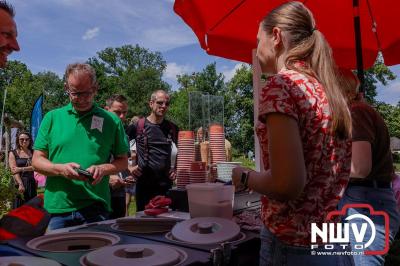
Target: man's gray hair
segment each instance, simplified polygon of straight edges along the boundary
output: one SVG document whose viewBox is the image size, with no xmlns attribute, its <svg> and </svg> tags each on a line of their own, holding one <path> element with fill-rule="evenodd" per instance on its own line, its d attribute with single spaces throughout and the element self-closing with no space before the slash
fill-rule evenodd
<svg viewBox="0 0 400 266">
<path fill-rule="evenodd" d="M 153 101 L 155 101 L 157 98 L 157 94 L 160 93 L 164 94 L 169 97 L 169 94 L 164 90 L 160 89 L 155 91 L 151 94 L 151 96 L 150 100 Z"/>
<path fill-rule="evenodd" d="M 69 64 L 66 69 L 65 74 L 66 84 L 68 80 L 69 75 L 76 74 L 87 73 L 91 79 L 91 82 L 92 86 L 96 86 L 97 85 L 96 78 L 96 74 L 94 69 L 91 65 L 84 63 L 72 63 L 74 64 Z"/>
<path fill-rule="evenodd" d="M 12 17 L 16 16 L 15 15 L 15 11 L 12 5 L 6 1 L 4 0 L 0 0 L 0 9 L 5 11 L 6 12 Z"/>
</svg>

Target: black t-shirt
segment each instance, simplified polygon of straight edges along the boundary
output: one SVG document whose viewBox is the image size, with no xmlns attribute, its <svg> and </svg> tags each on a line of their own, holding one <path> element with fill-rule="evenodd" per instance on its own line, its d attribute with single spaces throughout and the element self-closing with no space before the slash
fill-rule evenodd
<svg viewBox="0 0 400 266">
<path fill-rule="evenodd" d="M 352 141 L 367 141 L 371 144 L 372 158 L 372 168 L 370 173 L 365 179 L 373 179 L 379 181 L 383 181 L 390 182 L 392 178 L 393 166 L 392 157 L 390 147 L 390 139 L 387 127 L 383 119 L 377 111 L 366 103 L 360 102 L 352 104 L 351 108 L 352 120 Z"/>
<path fill-rule="evenodd" d="M 137 155 L 137 162 L 145 177 L 159 179 L 168 177 L 171 166 L 171 147 L 172 141 L 177 143 L 177 135 L 178 129 L 176 125 L 164 119 L 161 124 L 154 124 L 145 118 L 144 129 L 144 133 L 137 137 L 137 123 L 128 127 L 126 131 L 129 137 L 129 140 L 136 139 Z M 145 160 L 145 152 L 144 135 L 147 135 L 148 161 Z M 176 129 L 171 129 L 172 126 Z"/>
</svg>

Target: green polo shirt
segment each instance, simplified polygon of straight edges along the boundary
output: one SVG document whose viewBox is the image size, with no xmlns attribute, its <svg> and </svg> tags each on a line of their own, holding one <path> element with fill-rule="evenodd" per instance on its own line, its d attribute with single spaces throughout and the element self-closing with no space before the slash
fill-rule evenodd
<svg viewBox="0 0 400 266">
<path fill-rule="evenodd" d="M 82 115 L 76 112 L 71 103 L 61 108 L 56 109 L 46 114 L 42 122 L 36 140 L 35 138 L 34 149 L 47 152 L 49 160 L 54 163 L 65 163 L 74 162 L 80 164 L 81 168 L 85 169 L 91 166 L 110 162 L 111 155 L 115 156 L 127 154 L 128 150 L 128 145 L 122 123 L 118 117 L 110 112 L 102 109 L 95 105 L 89 112 Z M 90 182 L 68 179 L 61 176 L 48 176 L 46 183 L 44 198 L 44 207 L 50 213 L 62 213 L 74 211 L 88 206 L 98 201 L 103 202 L 108 210 L 111 211 L 110 200 L 109 177 L 105 176 L 99 184 L 91 186 Z"/>
</svg>

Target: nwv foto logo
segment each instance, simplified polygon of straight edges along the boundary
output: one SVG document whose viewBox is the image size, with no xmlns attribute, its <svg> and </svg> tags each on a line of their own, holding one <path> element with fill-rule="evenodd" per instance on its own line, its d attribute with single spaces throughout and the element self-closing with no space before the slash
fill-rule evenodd
<svg viewBox="0 0 400 266">
<path fill-rule="evenodd" d="M 351 233 L 357 243 L 351 246 L 352 250 L 362 250 L 367 248 L 374 242 L 376 235 L 376 228 L 374 223 L 368 216 L 361 214 L 353 214 L 346 218 L 347 223 L 323 223 L 321 228 L 315 223 L 311 223 L 311 249 L 315 249 L 319 247 L 317 237 L 319 237 L 325 249 L 333 249 L 335 244 L 337 244 L 344 249 L 349 245 L 350 237 Z M 363 254 L 370 255 L 382 255 L 387 253 L 389 249 L 389 217 L 387 213 L 382 211 L 375 211 L 370 204 L 348 204 L 343 207 L 343 210 L 330 212 L 327 216 L 326 220 L 329 221 L 335 216 L 344 216 L 349 208 L 359 209 L 360 208 L 368 208 L 371 216 L 383 216 L 385 223 L 385 247 L 381 250 L 365 250 Z M 357 219 L 358 223 L 351 223 L 353 219 Z M 367 235 L 367 231 L 371 233 Z"/>
</svg>

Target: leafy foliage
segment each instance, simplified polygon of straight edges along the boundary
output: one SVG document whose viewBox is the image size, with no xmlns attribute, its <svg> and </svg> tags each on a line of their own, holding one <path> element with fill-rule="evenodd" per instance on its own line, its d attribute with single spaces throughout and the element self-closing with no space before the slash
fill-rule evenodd
<svg viewBox="0 0 400 266">
<path fill-rule="evenodd" d="M 376 89 L 376 84 L 379 82 L 383 84 L 383 85 L 387 85 L 388 81 L 393 80 L 396 78 L 396 77 L 392 71 L 385 65 L 381 56 L 379 56 L 373 67 L 365 71 L 365 85 L 364 83 L 365 91 L 365 98 L 366 98 L 368 102 L 373 103 L 375 102 L 375 97 L 377 96 Z"/>
<path fill-rule="evenodd" d="M 233 147 L 243 154 L 247 154 L 248 150 L 254 150 L 254 125 L 253 118 L 254 114 L 253 107 L 253 93 L 252 78 L 253 76 L 250 68 L 242 64 L 242 67 L 238 69 L 235 75 L 227 85 L 227 92 L 225 95 L 225 122 L 227 138 L 231 141 Z"/>
<path fill-rule="evenodd" d="M 2 216 L 10 210 L 12 206 L 12 204 L 11 204 L 15 198 L 18 192 L 17 190 L 12 184 L 13 177 L 9 169 L 6 169 L 3 164 L 0 164 L 0 217 Z"/>
<path fill-rule="evenodd" d="M 164 89 L 171 93 L 171 104 L 167 116 L 183 130 L 189 129 L 189 116 L 188 112 L 189 100 L 189 93 L 194 92 L 211 95 L 224 97 L 224 108 L 223 113 L 226 136 L 231 142 L 235 153 L 239 156 L 246 153 L 254 148 L 254 134 L 252 70 L 245 65 L 238 69 L 233 78 L 229 82 L 224 82 L 224 76 L 216 70 L 216 63 L 208 64 L 202 71 L 177 76 L 179 87 L 177 91 L 170 91 L 170 86 L 162 80 L 163 73 L 166 68 L 166 63 L 161 54 L 136 45 L 126 45 L 118 48 L 107 48 L 98 52 L 96 56 L 88 59 L 88 63 L 95 68 L 100 88 L 95 101 L 104 106 L 105 101 L 111 94 L 120 93 L 128 97 L 129 111 L 128 116 L 148 114 L 148 101 L 151 92 L 157 89 Z M 7 99 L 5 109 L 15 120 L 22 120 L 25 125 L 29 125 L 30 115 L 34 102 L 41 93 L 45 95 L 44 104 L 44 112 L 66 104 L 69 100 L 64 90 L 63 79 L 53 72 L 44 72 L 33 74 L 23 62 L 11 61 L 5 69 L 0 69 L 0 97 L 4 96 L 4 88 L 7 88 Z M 395 75 L 384 65 L 382 58 L 378 58 L 373 68 L 366 71 L 365 77 L 366 99 L 373 104 L 382 115 L 388 126 L 391 136 L 400 137 L 400 101 L 398 107 L 375 101 L 376 93 L 376 87 L 379 82 L 385 85 L 391 80 L 395 79 Z"/>
<path fill-rule="evenodd" d="M 107 48 L 97 53 L 97 56 L 89 59 L 88 63 L 92 65 L 95 69 L 100 88 L 96 100 L 100 105 L 104 105 L 107 98 L 111 95 L 117 93 L 125 95 L 128 99 L 129 111 L 129 115 L 148 115 L 148 101 L 152 92 L 158 89 L 163 89 L 168 91 L 170 87 L 167 83 L 162 80 L 162 74 L 166 67 L 166 63 L 159 52 L 151 52 L 147 49 L 138 46 L 126 45 L 118 48 Z"/>
<path fill-rule="evenodd" d="M 37 97 L 43 93 L 45 97 L 44 104 L 44 112 L 46 112 L 67 103 L 68 99 L 63 89 L 63 82 L 55 73 L 49 72 L 38 73 L 37 75 L 32 74 L 25 64 L 17 61 L 10 61 L 6 68 L 0 70 L 0 82 L 7 90 L 7 96 L 5 110 L 12 117 L 17 120 L 21 120 L 27 128 L 30 123 L 31 110 Z M 0 93 L 3 99 L 5 89 L 1 89 Z"/>
<path fill-rule="evenodd" d="M 389 131 L 389 135 L 393 137 L 397 137 L 400 138 L 400 107 L 398 106 L 392 106 L 392 105 L 381 102 L 377 102 L 376 101 L 375 106 L 377 110 L 381 115 L 384 119 Z"/>
</svg>

